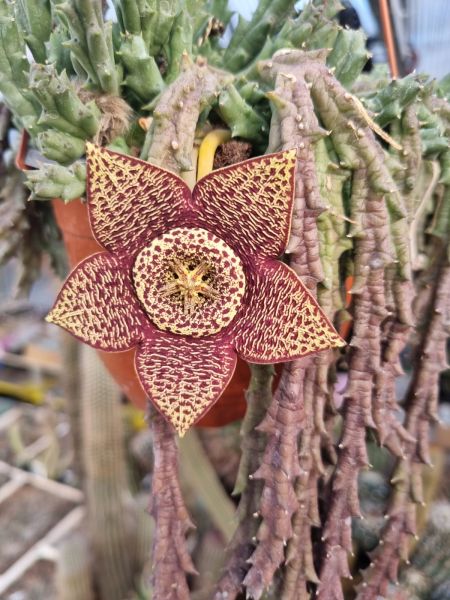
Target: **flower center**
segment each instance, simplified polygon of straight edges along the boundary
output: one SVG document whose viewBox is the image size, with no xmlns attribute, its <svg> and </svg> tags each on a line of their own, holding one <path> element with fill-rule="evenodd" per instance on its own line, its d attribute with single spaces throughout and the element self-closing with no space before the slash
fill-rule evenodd
<svg viewBox="0 0 450 600">
<path fill-rule="evenodd" d="M 208 274 L 212 269 L 206 262 L 202 262 L 196 266 L 188 264 L 183 264 L 178 258 L 172 266 L 173 277 L 167 284 L 163 290 L 163 294 L 167 296 L 179 296 L 182 301 L 185 315 L 192 315 L 198 306 L 202 304 L 204 298 L 214 299 L 218 297 L 218 293 L 212 286 Z"/>
<path fill-rule="evenodd" d="M 133 280 L 137 296 L 150 318 L 160 329 L 179 334 L 199 337 L 216 333 L 228 325 L 235 316 L 240 307 L 245 290 L 245 277 L 241 260 L 225 242 L 204 229 L 181 227 L 172 230 L 152 240 L 150 244 L 142 249 L 136 258 L 133 268 Z"/>
</svg>

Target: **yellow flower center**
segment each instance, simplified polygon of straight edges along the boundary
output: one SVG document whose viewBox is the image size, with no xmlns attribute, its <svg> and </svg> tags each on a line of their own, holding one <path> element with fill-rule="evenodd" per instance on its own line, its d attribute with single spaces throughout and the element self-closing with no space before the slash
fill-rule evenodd
<svg viewBox="0 0 450 600">
<path fill-rule="evenodd" d="M 176 260 L 172 267 L 173 278 L 167 284 L 163 290 L 163 294 L 167 296 L 174 296 L 179 295 L 182 299 L 185 315 L 192 315 L 196 308 L 202 304 L 204 298 L 208 298 L 213 299 L 218 297 L 218 292 L 214 289 L 209 281 L 208 274 L 211 269 L 207 263 L 202 262 L 194 268 L 188 264 L 183 264 L 180 260 Z"/>
<path fill-rule="evenodd" d="M 172 230 L 156 238 L 137 255 L 133 268 L 133 280 L 137 296 L 150 318 L 160 329 L 179 334 L 198 337 L 217 333 L 229 324 L 237 313 L 241 305 L 245 290 L 245 277 L 241 260 L 224 241 L 204 229 L 181 227 Z"/>
</svg>

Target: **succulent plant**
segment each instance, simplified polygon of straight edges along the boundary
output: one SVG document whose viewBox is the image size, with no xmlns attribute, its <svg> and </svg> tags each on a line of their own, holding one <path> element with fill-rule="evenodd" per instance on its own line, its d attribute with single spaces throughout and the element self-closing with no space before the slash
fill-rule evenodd
<svg viewBox="0 0 450 600">
<path fill-rule="evenodd" d="M 337 1 L 311 1 L 299 15 L 290 0 L 261 1 L 250 22 L 241 18 L 226 48 L 219 40 L 231 17 L 224 0 L 135 1 L 116 0 L 117 23 L 105 21 L 101 0 L 14 2 L 0 1 L 0 90 L 18 125 L 28 131 L 32 144 L 54 163 L 45 163 L 27 176 L 33 198 L 48 199 L 58 196 L 67 201 L 83 195 L 85 187 L 85 141 L 93 141 L 124 155 L 137 156 L 180 176 L 192 188 L 196 180 L 195 163 L 212 165 L 215 146 L 207 134 L 219 127 L 222 147 L 239 142 L 251 145 L 251 156 L 297 149 L 297 176 L 290 237 L 284 259 L 348 340 L 348 347 L 285 364 L 276 391 L 272 394 L 273 366 L 252 364 L 247 411 L 242 427 L 242 455 L 236 488 L 240 496 L 236 529 L 223 570 L 212 597 L 234 599 L 244 589 L 249 597 L 260 598 L 266 592 L 284 600 L 314 597 L 324 600 L 343 599 L 342 579 L 352 575 L 347 559 L 352 549 L 351 524 L 359 517 L 358 472 L 370 468 L 365 439 L 369 432 L 396 460 L 379 543 L 356 591 L 358 600 L 369 600 L 384 595 L 390 580 L 396 581 L 398 564 L 407 555 L 409 537 L 415 533 L 415 506 L 422 501 L 421 467 L 429 461 L 427 433 L 436 416 L 439 374 L 445 367 L 450 281 L 449 120 L 448 81 L 439 85 L 418 74 L 393 82 L 381 71 L 360 75 L 367 58 L 363 34 L 340 27 L 335 18 L 341 7 Z M 178 461 L 175 434 L 160 414 L 151 413 L 155 461 L 151 510 L 155 520 L 153 598 L 189 598 L 188 574 L 196 573 L 184 540 L 191 525 L 177 478 Z M 402 372 L 401 353 L 408 343 L 411 352 L 410 385 L 404 398 L 397 398 L 395 381 Z M 342 403 L 335 402 L 335 382 L 344 372 L 347 382 Z M 27 59 L 27 47 L 37 63 Z"/>
<path fill-rule="evenodd" d="M 447 548 L 449 537 L 449 503 L 443 500 L 432 503 L 429 509 L 429 518 L 420 540 L 416 545 L 409 562 L 410 566 L 402 570 L 397 587 L 397 591 L 387 596 L 393 600 L 403 597 L 410 598 L 440 600 L 447 597 L 450 589 L 449 564 Z"/>
<path fill-rule="evenodd" d="M 149 398 L 181 435 L 214 404 L 233 375 L 238 355 L 250 362 L 272 363 L 281 362 L 344 344 L 311 295 L 294 273 L 276 259 L 283 251 L 288 239 L 294 187 L 295 151 L 273 154 L 228 167 L 201 179 L 191 192 L 183 180 L 155 166 L 87 144 L 88 206 L 92 230 L 107 251 L 84 260 L 68 277 L 47 320 L 63 327 L 82 341 L 104 351 L 127 350 L 137 345 L 135 364 L 141 383 Z M 270 331 L 264 327 L 269 312 Z"/>
<path fill-rule="evenodd" d="M 14 157 L 17 150 L 17 132 L 11 125 L 11 113 L 4 104 L 0 104 L 0 266 L 15 259 L 18 264 L 17 275 L 14 292 L 15 296 L 28 294 L 34 281 L 39 275 L 44 254 L 48 254 L 53 268 L 61 277 L 65 274 L 67 267 L 59 234 L 50 207 L 43 203 L 27 203 L 27 189 L 24 184 L 25 177 L 14 166 Z"/>
</svg>

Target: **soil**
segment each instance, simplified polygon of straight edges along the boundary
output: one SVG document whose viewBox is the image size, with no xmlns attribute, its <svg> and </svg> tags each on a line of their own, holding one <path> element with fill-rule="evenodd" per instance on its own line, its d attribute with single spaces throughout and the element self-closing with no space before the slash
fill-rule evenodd
<svg viewBox="0 0 450 600">
<path fill-rule="evenodd" d="M 73 501 L 60 498 L 42 489 L 26 484 L 0 504 L 0 573 L 4 572 L 20 557 L 45 535 L 63 517 L 76 505 Z"/>
<path fill-rule="evenodd" d="M 57 600 L 56 591 L 54 580 L 56 567 L 55 563 L 44 560 L 40 560 L 25 572 L 21 578 L 5 591 L 3 596 L 4 600 Z"/>
<path fill-rule="evenodd" d="M 252 150 L 251 144 L 238 140 L 232 140 L 221 145 L 217 150 L 214 159 L 214 169 L 224 167 L 250 158 Z"/>
</svg>

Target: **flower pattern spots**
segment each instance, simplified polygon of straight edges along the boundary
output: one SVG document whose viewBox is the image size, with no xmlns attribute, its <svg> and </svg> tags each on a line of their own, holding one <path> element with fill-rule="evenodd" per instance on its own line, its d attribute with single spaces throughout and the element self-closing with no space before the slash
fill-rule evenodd
<svg viewBox="0 0 450 600">
<path fill-rule="evenodd" d="M 177 228 L 155 238 L 138 255 L 133 267 L 133 281 L 137 295 L 145 311 L 159 329 L 183 335 L 198 337 L 218 333 L 232 321 L 239 309 L 245 290 L 245 277 L 242 262 L 225 242 L 203 229 Z"/>
<path fill-rule="evenodd" d="M 109 251 L 91 256 L 75 268 L 67 279 L 47 319 L 61 326 L 86 343 L 106 351 L 118 351 L 136 347 L 136 369 L 142 385 L 152 402 L 182 435 L 216 402 L 233 374 L 238 354 L 250 362 L 278 362 L 292 360 L 313 352 L 341 346 L 343 342 L 314 299 L 292 271 L 276 259 L 285 249 L 289 235 L 295 179 L 296 150 L 256 158 L 214 172 L 197 182 L 192 194 L 183 180 L 174 174 L 140 160 L 87 144 L 88 204 L 91 226 L 97 240 Z"/>
</svg>

